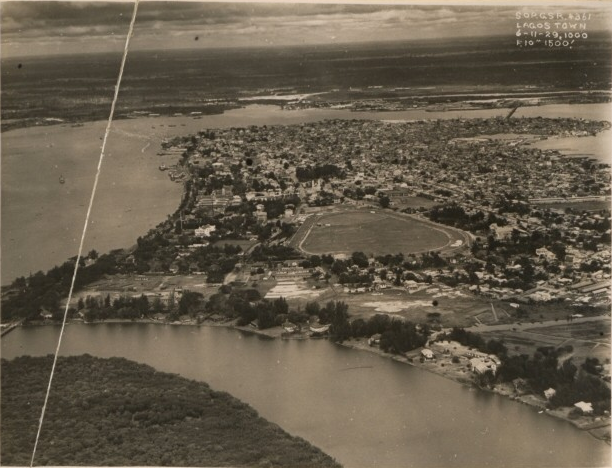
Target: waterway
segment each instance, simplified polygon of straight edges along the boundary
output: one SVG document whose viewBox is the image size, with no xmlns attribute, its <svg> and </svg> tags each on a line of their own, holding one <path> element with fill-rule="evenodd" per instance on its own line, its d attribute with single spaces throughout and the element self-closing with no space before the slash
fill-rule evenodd
<svg viewBox="0 0 612 468">
<path fill-rule="evenodd" d="M 541 150 L 556 150 L 566 156 L 585 156 L 606 164 L 612 165 L 612 130 L 605 130 L 594 136 L 577 137 L 573 136 L 569 137 L 555 137 L 544 140 L 540 140 L 530 145 Z"/>
<path fill-rule="evenodd" d="M 534 409 L 492 394 L 469 388 L 422 370 L 365 352 L 348 349 L 324 340 L 289 341 L 275 340 L 224 328 L 139 324 L 68 324 L 62 346 L 62 355 L 89 354 L 102 357 L 120 356 L 193 379 L 207 382 L 215 389 L 229 392 L 252 406 L 264 417 L 294 435 L 301 436 L 334 457 L 346 467 L 496 467 L 565 467 L 610 466 L 610 447 L 565 422 L 540 414 Z M 22 354 L 43 355 L 54 352 L 60 327 L 19 327 L 1 340 L 2 357 L 9 359 Z"/>
<path fill-rule="evenodd" d="M 77 127 L 65 124 L 12 130 L 2 134 L 1 239 L 2 263 L 0 267 L 0 284 L 7 284 L 18 276 L 48 269 L 77 253 L 106 122 L 91 122 Z M 419 109 L 391 112 L 353 112 L 341 109 L 319 109 L 285 110 L 273 105 L 251 105 L 222 114 L 198 117 L 148 117 L 114 121 L 86 240 L 84 250 L 95 249 L 101 252 L 132 246 L 137 237 L 164 220 L 179 204 L 183 186 L 169 181 L 166 174 L 157 170 L 160 164 L 173 164 L 172 159 L 156 156 L 163 138 L 191 134 L 203 129 L 259 125 L 293 124 L 330 119 L 360 119 L 405 120 L 465 118 L 482 118 L 507 115 L 508 109 L 494 109 L 429 112 Z M 553 105 L 519 108 L 514 116 L 570 117 L 610 121 L 610 104 L 579 104 L 575 105 Z M 605 136 L 591 137 L 597 140 L 589 150 L 597 159 L 608 162 L 610 137 L 608 131 Z M 582 144 L 587 139 L 575 139 L 574 144 Z M 556 141 L 564 147 L 568 144 L 564 141 Z"/>
</svg>

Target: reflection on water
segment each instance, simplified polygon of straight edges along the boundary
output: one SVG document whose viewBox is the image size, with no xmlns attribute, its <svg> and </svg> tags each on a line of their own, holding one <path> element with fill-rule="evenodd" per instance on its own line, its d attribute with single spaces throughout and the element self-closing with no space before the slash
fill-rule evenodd
<svg viewBox="0 0 612 468">
<path fill-rule="evenodd" d="M 609 447 L 567 423 L 539 414 L 533 409 L 497 396 L 468 388 L 421 370 L 367 353 L 347 349 L 323 340 L 293 341 L 272 340 L 223 328 L 123 324 L 71 325 L 67 329 L 62 346 L 63 355 L 88 353 L 100 357 L 120 356 L 151 365 L 157 369 L 208 382 L 214 389 L 227 391 L 253 406 L 264 417 L 278 424 L 293 435 L 301 436 L 339 460 L 345 467 L 551 467 L 606 466 L 610 463 Z M 54 351 L 59 327 L 19 328 L 2 339 L 2 356 L 7 359 L 22 354 L 42 355 Z"/>
</svg>

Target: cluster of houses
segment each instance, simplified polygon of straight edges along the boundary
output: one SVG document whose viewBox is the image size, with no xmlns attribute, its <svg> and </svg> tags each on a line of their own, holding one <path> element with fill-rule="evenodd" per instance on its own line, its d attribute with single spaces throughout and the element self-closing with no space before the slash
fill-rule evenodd
<svg viewBox="0 0 612 468">
<path fill-rule="evenodd" d="M 527 205 L 526 200 L 583 196 L 609 196 L 610 174 L 607 165 L 578 158 L 565 158 L 553 151 L 543 151 L 522 145 L 517 141 L 487 136 L 506 132 L 507 123 L 500 119 L 474 120 L 461 119 L 452 121 L 398 123 L 338 120 L 297 125 L 222 129 L 200 134 L 189 150 L 183 141 L 176 147 L 187 157 L 187 165 L 210 168 L 211 177 L 227 180 L 220 189 L 197 192 L 194 207 L 211 215 L 224 215 L 228 208 L 246 202 L 255 202 L 252 214 L 261 225 L 271 221 L 264 202 L 298 195 L 304 204 L 377 203 L 380 197 L 388 197 L 391 206 L 400 207 L 418 194 L 438 203 L 452 202 L 461 205 L 467 214 L 482 212 L 499 214 L 493 203 L 500 198 L 516 206 Z M 505 224 L 492 223 L 484 234 L 501 241 L 509 241 L 515 236 L 527 238 L 537 232 L 546 235 L 555 230 L 562 231 L 566 257 L 561 261 L 556 253 L 545 247 L 539 248 L 531 259 L 536 271 L 546 273 L 549 291 L 531 296 L 532 301 L 558 297 L 557 291 L 566 290 L 567 280 L 574 283 L 587 279 L 580 267 L 586 262 L 602 264 L 601 270 L 588 271 L 587 277 L 595 283 L 609 280 L 610 246 L 602 240 L 602 232 L 593 228 L 597 223 L 608 222 L 610 218 L 597 213 L 578 214 L 561 212 L 554 213 L 554 219 L 535 215 L 532 208 L 502 213 Z M 539 128 L 529 119 L 512 120 L 512 133 L 529 133 L 569 135 L 593 134 L 606 126 L 601 123 L 575 119 L 559 119 L 538 123 Z M 508 281 L 506 274 L 520 274 L 523 266 L 510 259 L 504 269 L 475 271 L 480 284 L 471 287 L 473 292 L 501 298 L 521 292 L 505 285 Z M 297 178 L 297 168 L 318 168 L 332 164 L 337 170 L 326 176 L 304 181 Z M 390 276 L 384 279 L 374 273 L 372 285 L 347 285 L 348 292 L 366 292 L 368 287 L 380 289 L 395 279 Z M 437 278 L 442 272 L 437 270 L 401 281 L 408 290 L 418 290 L 425 278 Z M 205 224 L 196 229 L 195 236 L 203 240 L 210 236 L 212 226 Z M 284 220 L 296 222 L 295 207 L 285 209 Z M 596 288 L 586 295 L 591 298 L 602 291 Z M 516 199 L 507 199 L 507 193 L 515 194 Z M 457 264 L 454 272 L 462 272 Z"/>
</svg>

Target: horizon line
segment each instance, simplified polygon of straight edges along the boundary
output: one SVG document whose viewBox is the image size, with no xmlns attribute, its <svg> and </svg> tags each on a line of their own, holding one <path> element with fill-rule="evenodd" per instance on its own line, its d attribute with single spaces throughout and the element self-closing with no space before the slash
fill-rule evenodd
<svg viewBox="0 0 612 468">
<path fill-rule="evenodd" d="M 378 45 L 439 43 L 452 42 L 470 42 L 487 39 L 499 40 L 504 39 L 511 41 L 506 34 L 494 34 L 490 35 L 460 36 L 437 38 L 422 38 L 360 41 L 329 43 L 295 44 L 288 44 L 280 45 L 274 44 L 264 45 L 222 46 L 200 47 L 154 48 L 140 48 L 131 50 L 130 53 L 152 52 L 173 53 L 171 52 L 216 51 L 264 50 L 273 49 L 303 49 L 357 47 L 370 45 L 374 46 Z M 90 52 L 73 52 L 32 55 L 15 55 L 0 58 L 2 62 L 25 58 L 36 59 L 66 56 L 106 55 L 115 54 L 120 51 L 94 51 Z M 606 39 L 612 43 L 612 31 L 602 30 L 593 32 L 591 37 L 595 36 L 597 40 Z"/>
</svg>

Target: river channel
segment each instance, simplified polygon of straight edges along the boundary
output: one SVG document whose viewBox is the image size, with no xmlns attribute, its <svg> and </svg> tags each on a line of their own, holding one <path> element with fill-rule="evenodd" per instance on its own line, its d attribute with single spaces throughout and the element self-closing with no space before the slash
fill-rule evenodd
<svg viewBox="0 0 612 468">
<path fill-rule="evenodd" d="M 9 284 L 15 277 L 48 269 L 76 255 L 106 123 L 99 121 L 76 126 L 65 124 L 12 130 L 2 134 L 1 237 L 2 262 L 0 272 L 0 284 Z M 173 183 L 157 167 L 162 163 L 169 165 L 175 162 L 172 158 L 157 156 L 163 138 L 192 134 L 202 129 L 255 125 L 295 124 L 330 119 L 373 119 L 394 121 L 427 119 L 482 118 L 507 115 L 509 109 L 494 109 L 428 112 L 421 109 L 391 112 L 354 112 L 344 109 L 317 109 L 285 110 L 273 105 L 250 105 L 221 114 L 197 117 L 147 117 L 114 121 L 103 166 L 84 250 L 95 249 L 101 252 L 132 246 L 138 237 L 173 213 L 180 201 L 183 185 Z M 549 105 L 519 108 L 515 117 L 565 117 L 610 120 L 610 104 L 578 104 L 574 105 Z M 595 137 L 551 140 L 543 144 L 561 149 L 571 146 L 574 152 L 593 153 L 593 157 L 607 163 L 610 159 L 610 130 Z M 589 149 L 580 146 L 588 140 Z"/>
<path fill-rule="evenodd" d="M 348 349 L 324 340 L 288 341 L 271 339 L 226 328 L 138 324 L 68 324 L 62 346 L 62 355 L 89 354 L 102 357 L 119 356 L 150 365 L 160 370 L 207 382 L 215 389 L 227 391 L 254 407 L 261 415 L 294 435 L 300 436 L 322 449 L 348 468 L 359 467 L 565 467 L 610 466 L 610 447 L 569 424 L 539 413 L 534 409 L 492 394 L 469 388 L 422 370 L 365 352 Z M 54 352 L 59 331 L 57 326 L 19 327 L 1 340 L 2 357 L 9 359 L 22 354 L 42 355 Z"/>
</svg>

